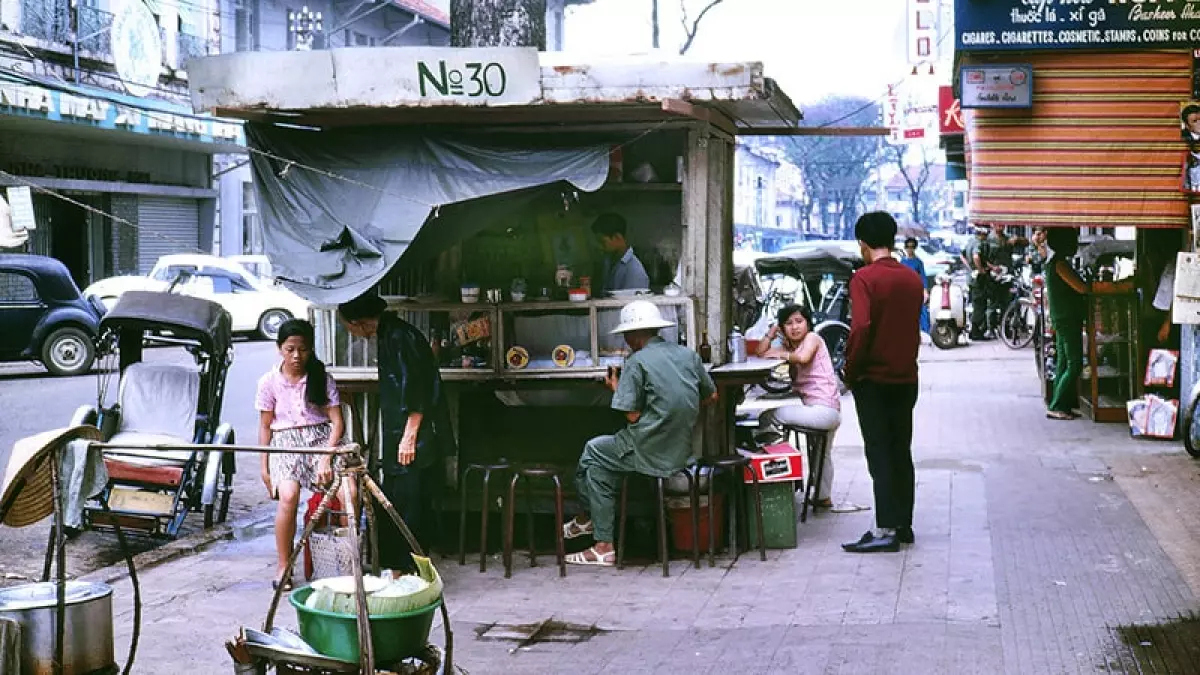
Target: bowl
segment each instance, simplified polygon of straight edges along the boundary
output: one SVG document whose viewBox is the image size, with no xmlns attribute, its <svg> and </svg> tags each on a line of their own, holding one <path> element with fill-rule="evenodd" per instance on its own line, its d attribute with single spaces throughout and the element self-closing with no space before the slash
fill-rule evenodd
<svg viewBox="0 0 1200 675">
<path fill-rule="evenodd" d="M 568 295 L 570 302 L 584 302 L 588 300 L 588 294 L 585 290 L 579 289 L 572 289 Z"/>
<path fill-rule="evenodd" d="M 293 590 L 288 599 L 296 611 L 301 638 L 322 655 L 357 663 L 360 657 L 358 643 L 357 621 L 355 616 L 322 611 L 306 607 L 304 603 L 313 590 L 310 585 Z M 419 655 L 427 646 L 435 611 L 443 604 L 440 596 L 437 601 L 425 607 L 402 613 L 371 615 L 371 637 L 377 664 L 386 665 Z"/>
<path fill-rule="evenodd" d="M 514 302 L 524 302 L 526 294 L 523 292 L 512 292 L 511 295 L 511 300 Z"/>
</svg>

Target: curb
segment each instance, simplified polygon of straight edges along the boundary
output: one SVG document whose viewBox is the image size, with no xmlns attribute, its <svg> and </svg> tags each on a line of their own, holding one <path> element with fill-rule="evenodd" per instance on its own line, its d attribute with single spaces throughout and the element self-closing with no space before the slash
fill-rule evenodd
<svg viewBox="0 0 1200 675">
<path fill-rule="evenodd" d="M 273 523 L 275 507 L 274 503 L 252 510 L 243 517 L 234 522 L 221 523 L 212 527 L 166 543 L 163 545 L 133 556 L 134 568 L 140 573 L 168 562 L 199 553 L 217 543 L 238 538 L 252 538 L 262 535 L 253 534 L 265 524 Z M 128 578 L 129 572 L 126 562 L 122 561 L 90 572 L 77 578 L 82 581 L 110 584 Z M 250 532 L 249 537 L 238 537 L 239 533 Z"/>
</svg>

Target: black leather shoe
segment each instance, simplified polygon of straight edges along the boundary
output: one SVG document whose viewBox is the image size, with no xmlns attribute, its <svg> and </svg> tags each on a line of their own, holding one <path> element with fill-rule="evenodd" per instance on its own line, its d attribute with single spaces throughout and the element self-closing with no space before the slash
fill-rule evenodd
<svg viewBox="0 0 1200 675">
<path fill-rule="evenodd" d="M 890 552 L 898 552 L 901 544 L 895 535 L 881 537 L 877 537 L 869 530 L 856 542 L 842 544 L 844 552 L 859 553 Z"/>
<path fill-rule="evenodd" d="M 902 527 L 896 529 L 896 537 L 899 542 L 903 544 L 913 544 L 915 540 L 913 529 L 910 527 Z"/>
</svg>

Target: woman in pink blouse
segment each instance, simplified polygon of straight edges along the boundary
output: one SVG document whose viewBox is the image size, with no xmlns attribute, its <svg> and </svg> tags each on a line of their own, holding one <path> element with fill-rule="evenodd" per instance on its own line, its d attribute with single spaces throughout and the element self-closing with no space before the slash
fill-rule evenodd
<svg viewBox="0 0 1200 675">
<path fill-rule="evenodd" d="M 793 393 L 799 397 L 798 403 L 784 405 L 764 412 L 759 416 L 759 442 L 778 442 L 786 439 L 782 428 L 791 425 L 827 431 L 826 451 L 815 503 L 826 508 L 832 506 L 831 493 L 833 478 L 832 451 L 833 437 L 840 425 L 840 393 L 839 382 L 824 340 L 812 331 L 812 315 L 808 308 L 797 305 L 787 305 L 778 312 L 776 325 L 772 327 L 759 346 L 757 355 L 787 360 L 791 376 Z M 814 471 L 814 457 L 809 453 L 809 470 Z"/>
<path fill-rule="evenodd" d="M 313 355 L 314 328 L 307 320 L 293 319 L 281 324 L 277 341 L 282 361 L 258 381 L 255 407 L 260 412 L 259 444 L 275 447 L 338 447 L 344 428 L 336 385 L 322 362 Z M 291 575 L 288 566 L 297 526 L 296 517 L 301 487 L 313 491 L 329 484 L 333 477 L 331 455 L 263 454 L 261 473 L 270 497 L 278 501 L 275 524 L 278 565 L 275 586 L 291 587 Z"/>
</svg>

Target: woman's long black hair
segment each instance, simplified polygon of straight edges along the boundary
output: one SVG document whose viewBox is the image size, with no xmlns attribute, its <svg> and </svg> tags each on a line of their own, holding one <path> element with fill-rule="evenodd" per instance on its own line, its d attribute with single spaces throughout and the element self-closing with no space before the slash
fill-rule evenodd
<svg viewBox="0 0 1200 675">
<path fill-rule="evenodd" d="M 302 319 L 288 319 L 280 327 L 276 342 L 281 347 L 288 338 L 295 337 L 301 337 L 306 343 L 310 350 L 310 355 L 305 364 L 305 369 L 307 378 L 305 396 L 307 401 L 316 407 L 326 407 L 329 402 L 327 387 L 328 378 L 325 365 L 311 352 L 315 347 L 315 329 L 309 321 Z"/>
</svg>

